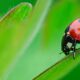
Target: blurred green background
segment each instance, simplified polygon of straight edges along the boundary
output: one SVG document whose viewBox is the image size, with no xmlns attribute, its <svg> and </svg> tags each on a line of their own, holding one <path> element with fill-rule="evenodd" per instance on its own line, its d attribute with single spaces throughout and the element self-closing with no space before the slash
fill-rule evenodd
<svg viewBox="0 0 80 80">
<path fill-rule="evenodd" d="M 0 0 L 0 16 L 2 16 L 12 8 L 18 4 L 22 2 L 28 2 L 32 3 L 33 7 L 34 6 L 37 0 Z"/>
<path fill-rule="evenodd" d="M 43 8 L 44 10 L 48 8 L 47 7 L 48 5 L 45 6 L 46 3 L 47 5 L 50 1 L 52 3 L 48 4 L 50 5 L 49 9 L 48 10 L 44 20 L 41 26 L 42 27 L 38 33 L 37 34 L 35 38 L 32 42 L 29 48 L 24 53 L 12 69 L 10 73 L 7 77 L 7 80 L 31 80 L 45 70 L 51 66 L 65 57 L 65 55 L 63 54 L 60 55 L 59 53 L 61 52 L 61 40 L 62 36 L 64 33 L 65 28 L 73 21 L 78 18 L 79 18 L 80 14 L 79 7 L 80 9 L 80 1 L 78 0 L 49 0 L 43 0 L 41 4 L 37 3 L 37 1 L 41 2 L 39 1 L 41 0 L 1 0 L 0 3 L 0 16 L 2 17 L 12 8 L 21 2 L 30 2 L 33 6 L 32 10 L 33 12 L 35 8 L 36 9 L 36 13 L 34 15 L 32 11 L 31 17 L 34 16 L 34 19 L 31 21 L 34 21 L 32 25 L 34 25 L 34 23 L 38 23 L 37 22 L 36 16 L 39 14 L 40 21 L 41 19 L 40 17 L 43 15 L 40 15 L 40 12 L 42 9 L 41 5 L 42 7 L 44 4 L 45 9 Z M 76 68 L 72 70 L 60 79 L 63 80 L 78 80 L 80 78 L 78 74 L 79 74 L 80 69 L 79 67 L 80 65 L 78 64 Z M 29 26 L 29 24 L 27 25 L 26 23 L 26 27 L 28 27 L 30 29 L 35 29 L 30 27 Z M 25 22 L 24 20 L 24 24 L 25 26 Z M 17 18 L 16 16 L 15 20 Z M 37 5 L 38 7 L 35 6 Z M 27 29 L 26 32 L 28 31 Z M 54 80 L 53 77 L 52 79 Z M 20 36 L 19 34 L 18 36 Z M 66 67 L 65 65 L 64 67 Z M 59 75 L 58 73 L 57 75 Z M 8 24 L 8 21 L 7 22 Z"/>
</svg>

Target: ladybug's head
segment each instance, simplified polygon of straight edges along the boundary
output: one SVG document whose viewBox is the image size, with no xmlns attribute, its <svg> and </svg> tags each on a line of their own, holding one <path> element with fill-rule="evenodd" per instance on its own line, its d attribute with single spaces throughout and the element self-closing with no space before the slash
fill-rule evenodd
<svg viewBox="0 0 80 80">
<path fill-rule="evenodd" d="M 70 51 L 74 50 L 72 48 L 74 43 L 74 39 L 68 34 L 70 33 L 68 33 L 64 35 L 62 41 L 62 51 L 66 54 L 64 55 L 68 55 Z"/>
</svg>

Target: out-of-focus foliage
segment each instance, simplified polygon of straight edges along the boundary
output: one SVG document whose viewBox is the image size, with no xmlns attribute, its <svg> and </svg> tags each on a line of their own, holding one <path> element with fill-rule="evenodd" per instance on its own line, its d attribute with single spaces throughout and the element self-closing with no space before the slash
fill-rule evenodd
<svg viewBox="0 0 80 80">
<path fill-rule="evenodd" d="M 52 0 L 49 0 L 45 2 L 45 1 L 41 0 L 39 1 L 38 1 L 36 5 L 32 11 L 31 11 L 31 7 L 32 8 L 30 3 L 22 3 L 17 7 L 10 11 L 11 12 L 7 14 L 9 15 L 4 16 L 4 18 L 2 18 L 0 24 L 1 22 L 1 32 L 0 36 L 1 40 L 0 39 L 1 46 L 0 44 L 1 51 L 0 62 L 1 60 L 0 68 L 1 66 L 0 70 L 1 68 L 0 75 L 0 79 L 3 79 L 4 80 L 8 78 L 8 80 L 14 79 L 15 77 L 14 78 L 12 77 L 15 76 L 15 75 L 12 76 L 9 76 L 10 73 L 11 75 L 11 71 L 16 71 L 14 70 L 13 70 L 15 65 L 16 65 L 17 62 L 24 53 L 27 54 L 25 51 L 26 51 L 33 41 L 36 36 L 40 30 L 40 28 L 41 28 L 44 21 L 49 10 Z M 20 74 L 18 74 L 18 76 L 16 76 L 16 79 L 20 80 L 20 79 L 22 80 L 31 79 L 32 79 L 33 75 L 30 75 L 28 76 L 29 73 L 27 71 L 26 74 L 25 73 L 22 75 Z M 29 15 L 27 15 L 31 12 L 33 12 Z M 25 69 L 22 66 L 22 69 L 21 70 Z M 25 79 L 24 78 L 24 74 L 25 74 Z M 34 73 L 30 73 L 35 75 Z M 26 71 L 26 66 L 25 68 Z M 16 73 L 17 74 L 17 70 Z M 29 70 L 30 72 L 30 69 Z M 22 74 L 22 71 L 21 72 Z"/>
<path fill-rule="evenodd" d="M 20 26 L 21 22 L 24 20 L 26 19 L 24 18 L 28 18 L 29 14 L 30 13 L 32 9 L 32 5 L 29 3 L 22 3 L 20 4 L 14 8 L 5 16 L 1 19 L 0 24 L 0 79 L 2 80 L 6 79 L 6 78 L 5 74 L 6 76 L 6 72 L 8 76 L 10 66 L 14 63 L 12 63 L 13 61 L 16 57 L 17 56 L 22 43 L 24 34 L 22 30 L 23 29 L 25 28 L 21 27 Z"/>
<path fill-rule="evenodd" d="M 22 2 L 28 2 L 32 4 L 34 6 L 35 5 L 37 0 L 0 0 L 0 14 L 1 18 L 4 14 L 5 16 L 5 12 L 6 14 L 9 10 Z"/>
</svg>

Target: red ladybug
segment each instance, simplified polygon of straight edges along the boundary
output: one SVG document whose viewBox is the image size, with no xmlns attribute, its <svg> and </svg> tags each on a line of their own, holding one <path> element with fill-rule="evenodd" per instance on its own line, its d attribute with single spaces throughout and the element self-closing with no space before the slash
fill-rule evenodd
<svg viewBox="0 0 80 80">
<path fill-rule="evenodd" d="M 75 59 L 75 54 L 76 44 L 79 43 L 80 43 L 80 19 L 78 19 L 74 21 L 66 28 L 64 36 L 62 38 L 61 47 L 62 51 L 66 54 L 64 55 L 67 55 L 71 52 L 73 52 L 73 56 Z"/>
</svg>

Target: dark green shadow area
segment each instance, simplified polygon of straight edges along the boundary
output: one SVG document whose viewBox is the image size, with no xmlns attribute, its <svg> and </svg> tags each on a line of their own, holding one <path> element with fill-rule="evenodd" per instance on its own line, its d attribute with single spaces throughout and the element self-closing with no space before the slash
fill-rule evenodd
<svg viewBox="0 0 80 80">
<path fill-rule="evenodd" d="M 34 6 L 35 5 L 37 0 L 0 0 L 0 16 L 6 15 L 4 14 L 6 13 L 12 8 L 22 2 L 29 2 Z"/>
<path fill-rule="evenodd" d="M 80 64 L 79 62 L 78 66 L 71 71 L 68 73 L 70 74 L 68 74 L 62 78 L 60 79 L 63 80 L 79 80 L 80 78 Z"/>
</svg>

